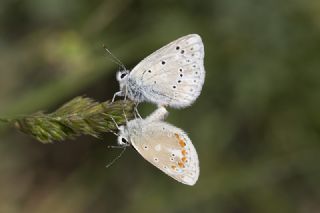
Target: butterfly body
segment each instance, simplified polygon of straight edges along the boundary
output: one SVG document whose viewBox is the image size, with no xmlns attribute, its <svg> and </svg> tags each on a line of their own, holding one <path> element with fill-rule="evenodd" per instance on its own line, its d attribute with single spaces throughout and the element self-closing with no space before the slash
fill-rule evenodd
<svg viewBox="0 0 320 213">
<path fill-rule="evenodd" d="M 129 72 L 128 70 L 120 71 L 117 76 L 120 86 L 120 92 L 116 93 L 119 95 L 126 96 L 138 103 L 145 101 L 153 103 L 162 106 L 168 106 L 176 108 L 182 108 L 191 105 L 197 98 L 200 94 L 205 77 L 205 73 L 203 61 L 204 57 L 204 47 L 200 36 L 196 34 L 191 34 L 180 38 L 168 44 L 155 52 L 143 60 Z"/>
<path fill-rule="evenodd" d="M 120 135 L 117 142 L 121 145 L 128 145 L 128 143 L 134 147 L 144 158 L 165 173 L 178 181 L 188 185 L 194 185 L 198 178 L 199 174 L 199 163 L 197 153 L 190 139 L 184 131 L 174 126 L 163 121 L 167 114 L 167 112 L 162 106 L 145 119 L 138 118 L 128 122 L 126 126 L 120 126 Z"/>
</svg>

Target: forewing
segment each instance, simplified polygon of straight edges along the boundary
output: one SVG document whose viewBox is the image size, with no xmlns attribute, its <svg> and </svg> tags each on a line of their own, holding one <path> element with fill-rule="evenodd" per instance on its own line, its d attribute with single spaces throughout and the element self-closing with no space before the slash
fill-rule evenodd
<svg viewBox="0 0 320 213">
<path fill-rule="evenodd" d="M 150 101 L 162 105 L 167 105 L 178 108 L 189 106 L 196 100 L 200 93 L 204 82 L 205 74 L 203 59 L 204 59 L 204 47 L 200 36 L 196 34 L 192 34 L 180 38 L 172 42 L 158 50 L 143 60 L 131 71 L 130 76 L 132 78 L 139 82 L 144 89 L 145 95 Z"/>
<path fill-rule="evenodd" d="M 164 122 L 152 122 L 143 127 L 142 133 L 131 137 L 131 142 L 135 149 L 148 161 L 168 175 L 180 182 L 189 185 L 194 185 L 198 179 L 199 173 L 199 163 L 197 153 L 189 137 L 180 129 Z"/>
</svg>

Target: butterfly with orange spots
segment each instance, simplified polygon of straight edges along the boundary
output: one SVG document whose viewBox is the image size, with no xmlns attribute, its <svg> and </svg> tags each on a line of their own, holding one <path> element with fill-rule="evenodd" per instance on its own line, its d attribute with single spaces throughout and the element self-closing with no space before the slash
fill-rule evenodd
<svg viewBox="0 0 320 213">
<path fill-rule="evenodd" d="M 132 145 L 144 158 L 169 176 L 182 183 L 189 185 L 193 185 L 197 182 L 199 175 L 199 162 L 197 153 L 190 139 L 184 131 L 174 126 L 163 121 L 167 114 L 166 108 L 161 107 L 145 119 L 138 118 L 128 122 L 126 126 L 121 126 L 118 141 L 119 145 Z"/>
</svg>

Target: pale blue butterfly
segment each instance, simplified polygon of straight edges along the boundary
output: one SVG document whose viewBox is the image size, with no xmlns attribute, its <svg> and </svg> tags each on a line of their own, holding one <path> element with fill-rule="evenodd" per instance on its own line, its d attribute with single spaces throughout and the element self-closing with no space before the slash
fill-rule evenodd
<svg viewBox="0 0 320 213">
<path fill-rule="evenodd" d="M 115 94 L 113 100 L 117 96 L 125 96 L 138 103 L 146 101 L 156 104 L 159 106 L 169 106 L 175 108 L 181 108 L 189 106 L 195 101 L 200 94 L 204 81 L 205 76 L 204 61 L 204 47 L 200 36 L 196 34 L 191 34 L 180 38 L 168 44 L 150 55 L 133 68 L 131 72 L 128 70 L 122 70 L 117 73 L 117 80 L 119 81 L 120 91 Z"/>
</svg>

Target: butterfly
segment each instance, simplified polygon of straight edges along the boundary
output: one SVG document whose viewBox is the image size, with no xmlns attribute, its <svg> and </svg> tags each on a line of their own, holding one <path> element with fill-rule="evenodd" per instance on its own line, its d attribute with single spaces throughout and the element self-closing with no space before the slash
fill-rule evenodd
<svg viewBox="0 0 320 213">
<path fill-rule="evenodd" d="M 125 126 L 119 126 L 118 143 L 121 146 L 127 146 L 132 145 L 138 152 L 143 157 L 152 164 L 169 176 L 182 183 L 189 185 L 193 185 L 197 182 L 199 175 L 199 162 L 197 153 L 190 139 L 184 131 L 170 124 L 163 121 L 168 113 L 164 107 L 160 107 L 145 119 L 139 118 L 130 121 L 129 120 Z"/>
<path fill-rule="evenodd" d="M 146 102 L 154 103 L 159 106 L 169 106 L 175 108 L 183 108 L 191 105 L 197 98 L 200 94 L 205 79 L 204 58 L 204 47 L 200 36 L 196 34 L 189 34 L 191 35 L 184 36 L 170 43 L 148 56 L 139 63 L 130 71 L 125 69 L 118 72 L 117 75 L 117 79 L 121 90 L 115 94 L 113 100 L 117 96 L 124 96 L 129 98 L 137 103 Z"/>
</svg>

